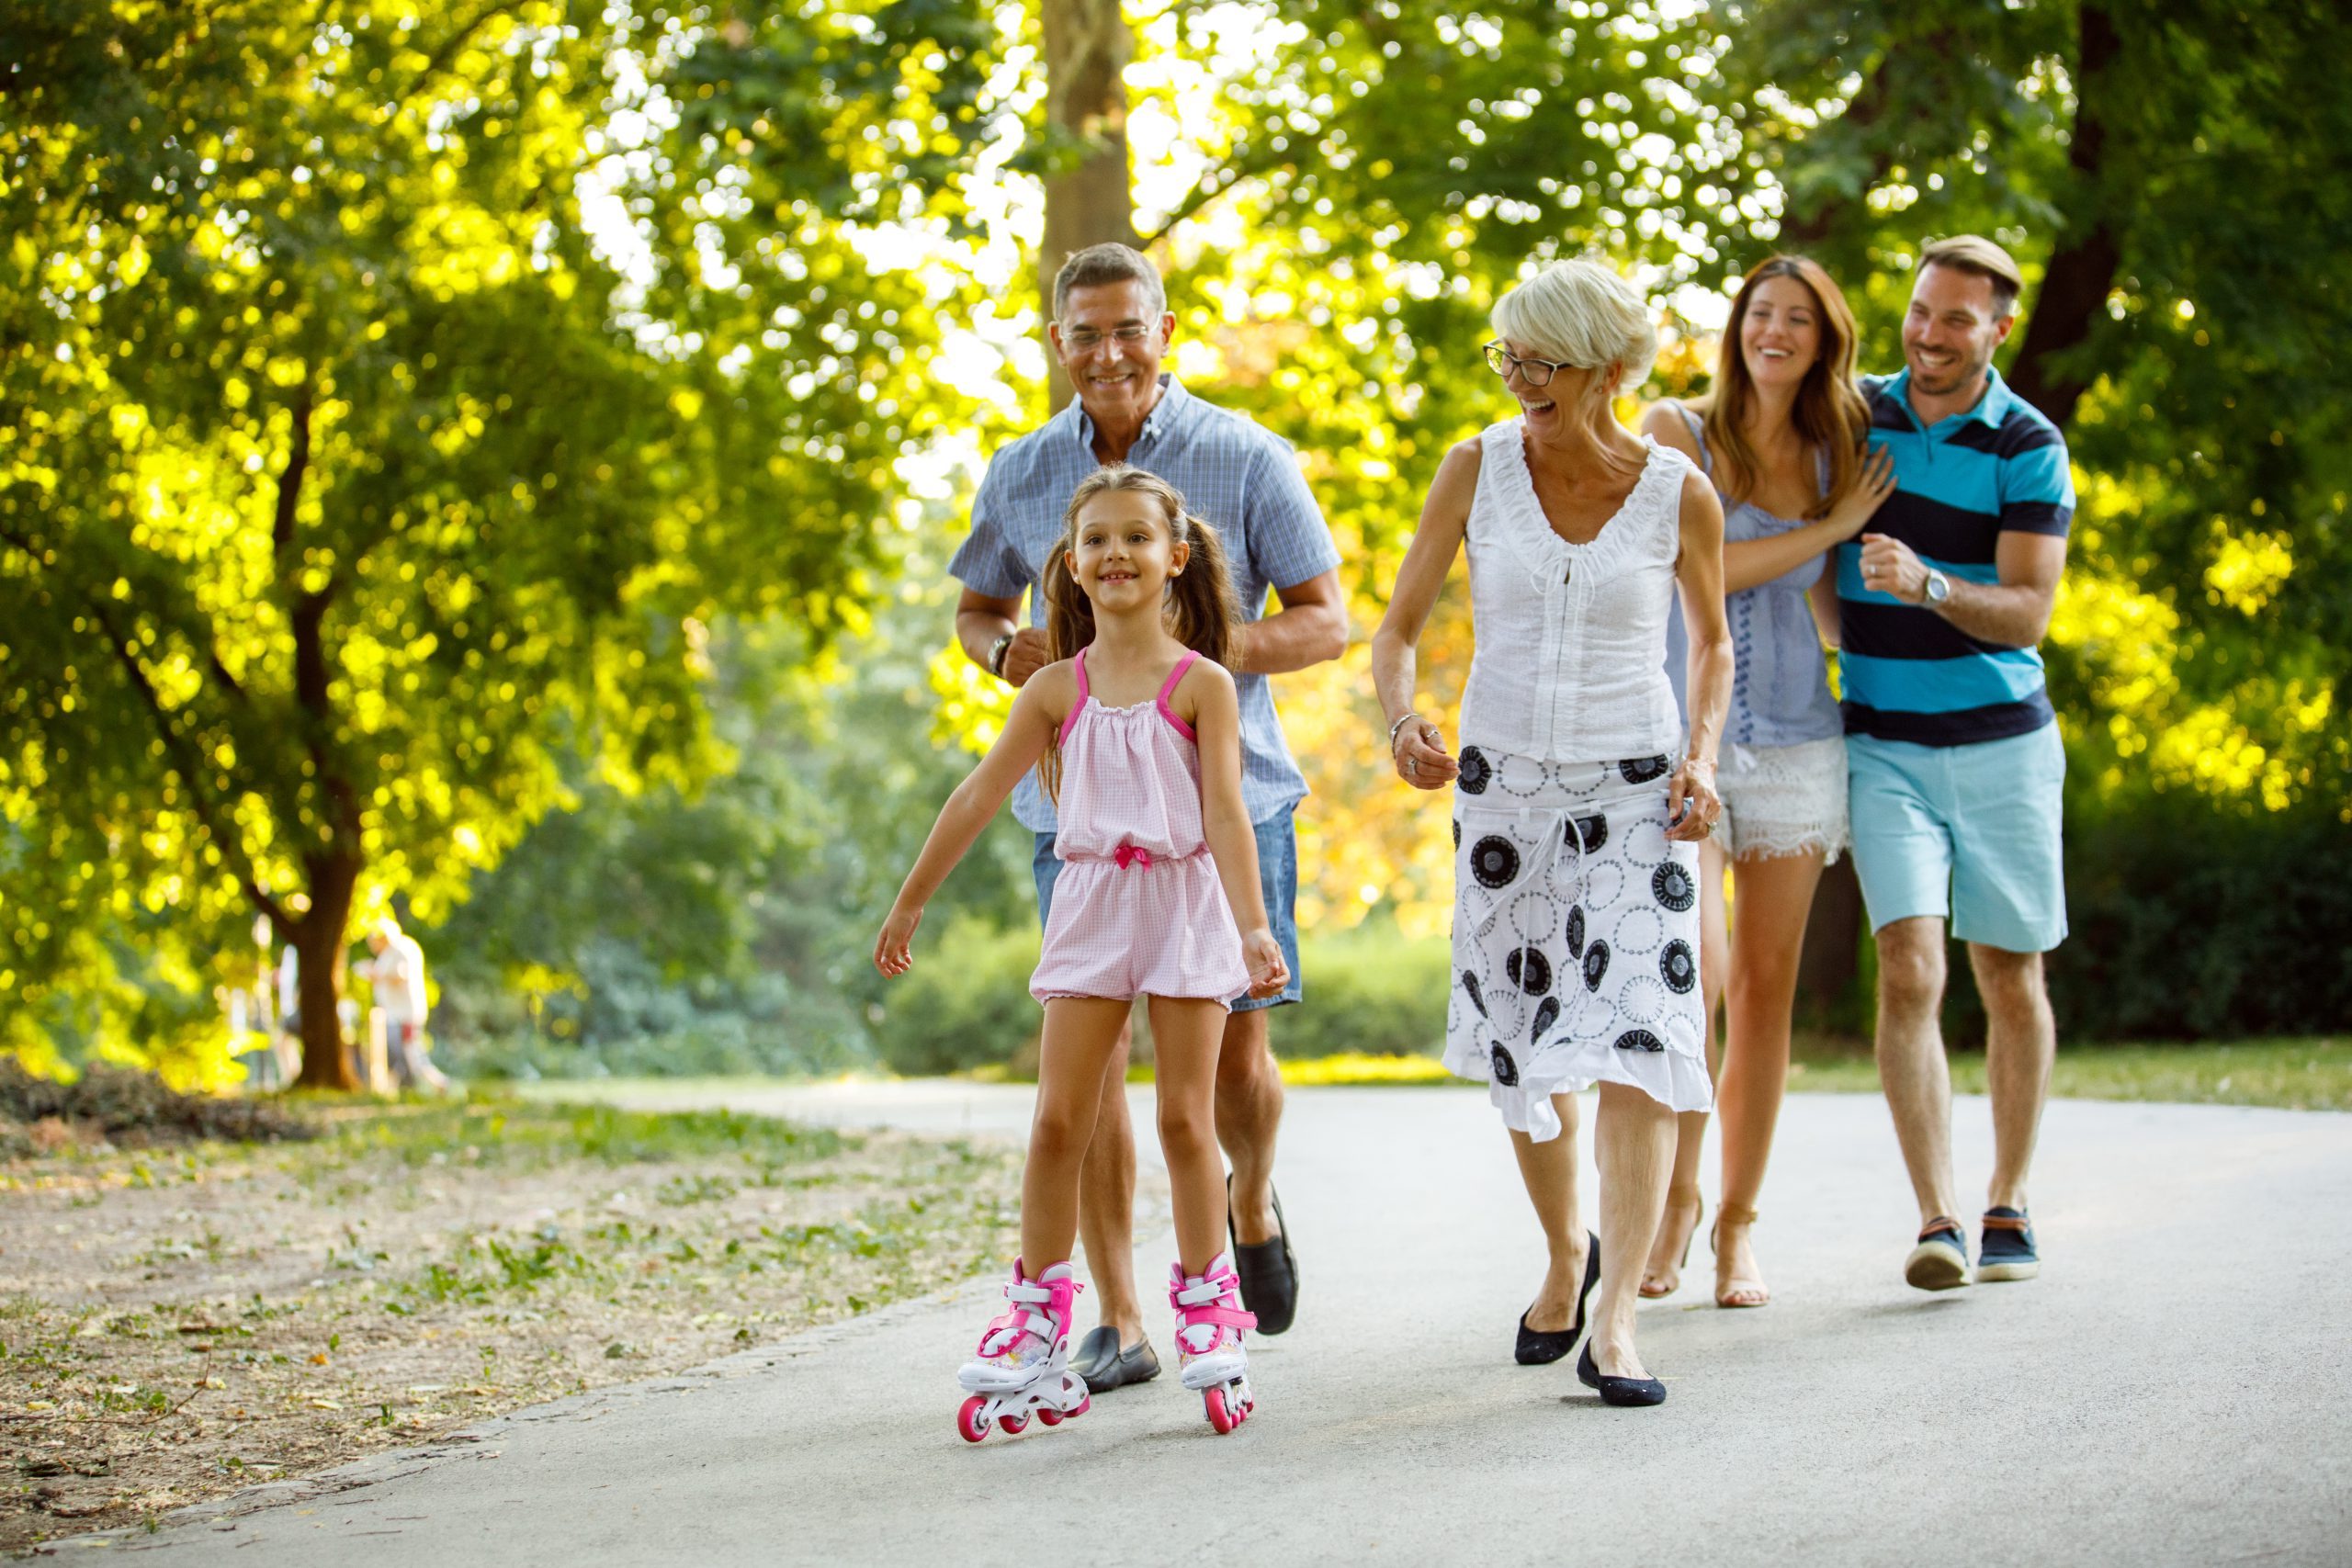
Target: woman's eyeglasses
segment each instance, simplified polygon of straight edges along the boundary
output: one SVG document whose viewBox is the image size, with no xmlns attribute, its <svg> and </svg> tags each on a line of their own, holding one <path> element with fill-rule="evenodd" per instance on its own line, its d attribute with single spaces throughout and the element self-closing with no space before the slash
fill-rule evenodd
<svg viewBox="0 0 2352 1568">
<path fill-rule="evenodd" d="M 1558 370 L 1573 367 L 1570 364 L 1513 355 L 1498 342 L 1490 342 L 1482 346 L 1486 361 L 1498 376 L 1506 378 L 1516 369 L 1525 384 L 1532 388 L 1545 387 Z"/>
</svg>

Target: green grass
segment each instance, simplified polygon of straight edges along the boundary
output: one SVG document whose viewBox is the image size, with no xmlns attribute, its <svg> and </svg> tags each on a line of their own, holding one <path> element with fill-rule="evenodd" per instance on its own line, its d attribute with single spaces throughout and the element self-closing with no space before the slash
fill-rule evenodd
<svg viewBox="0 0 2352 1568">
<path fill-rule="evenodd" d="M 2304 1038 L 2206 1043 L 2078 1046 L 2059 1050 L 2051 1090 L 2054 1098 L 2240 1105 L 2339 1111 L 2352 1111 L 2352 1039 Z M 1792 1066 L 1791 1089 L 1817 1092 L 1877 1092 L 1879 1086 L 1874 1064 L 1867 1054 L 1837 1054 L 1807 1051 Z M 1962 1093 L 1985 1092 L 1984 1060 L 1981 1054 L 1955 1054 L 1951 1060 L 1953 1089 Z"/>
<path fill-rule="evenodd" d="M 2352 1040 L 2305 1038 L 2207 1043 L 2083 1046 L 2060 1050 L 2051 1092 L 2054 1098 L 2255 1106 L 2337 1111 L 2352 1111 Z M 1420 1085 L 1465 1081 L 1452 1078 L 1435 1058 L 1346 1055 L 1282 1061 L 1283 1082 L 1295 1086 Z M 1880 1089 L 1874 1062 L 1865 1050 L 1814 1042 L 1800 1047 L 1789 1081 L 1792 1091 L 1874 1093 Z M 1955 1091 L 1978 1095 L 1985 1091 L 1984 1059 L 1981 1054 L 1954 1054 L 1950 1061 Z"/>
<path fill-rule="evenodd" d="M 722 1110 L 639 1111 L 595 1103 L 559 1102 L 555 1095 L 529 1098 L 476 1088 L 462 1100 L 423 1100 L 388 1109 L 368 1101 L 329 1111 L 330 1135 L 323 1151 L 332 1160 L 387 1152 L 411 1165 L 458 1163 L 533 1168 L 569 1159 L 587 1159 L 612 1166 L 738 1156 L 756 1166 L 772 1167 L 824 1159 L 858 1145 L 855 1135 Z"/>
<path fill-rule="evenodd" d="M 2245 1105 L 2341 1111 L 2352 1111 L 2352 1039 L 2319 1037 L 2191 1043 L 2061 1046 L 2051 1092 L 2059 1098 Z M 1421 1086 L 1467 1082 L 1452 1077 L 1434 1056 L 1347 1053 L 1283 1059 L 1284 1083 L 1300 1087 Z M 1789 1083 L 1792 1091 L 1877 1093 L 1877 1072 L 1865 1046 L 1801 1040 Z M 775 1079 L 742 1078 L 628 1083 L 629 1093 L 668 1088 L 687 1100 L 729 1087 L 767 1088 Z M 1951 1058 L 1954 1089 L 1962 1093 L 1984 1092 L 1982 1054 L 1958 1052 Z M 528 1091 L 536 1098 L 611 1092 L 618 1081 L 543 1083 Z M 732 1134 L 728 1122 L 715 1116 L 681 1124 L 664 1136 L 721 1139 Z M 970 1073 L 982 1081 L 1022 1082 L 999 1066 Z M 1148 1065 L 1130 1068 L 1130 1082 L 1151 1082 Z"/>
</svg>

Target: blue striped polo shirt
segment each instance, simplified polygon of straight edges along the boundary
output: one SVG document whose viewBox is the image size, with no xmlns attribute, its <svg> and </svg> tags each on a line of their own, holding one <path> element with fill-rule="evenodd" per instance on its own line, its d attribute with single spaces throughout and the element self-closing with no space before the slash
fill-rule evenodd
<svg viewBox="0 0 2352 1568">
<path fill-rule="evenodd" d="M 1908 372 L 1861 380 L 1871 417 L 1871 440 L 1893 452 L 1896 488 L 1864 530 L 1897 538 L 1951 579 L 1997 584 L 1996 545 L 2005 530 L 2064 536 L 2076 503 L 2066 451 L 2059 430 L 1988 369 L 1987 391 L 1974 407 L 1923 429 L 1907 401 Z M 1847 733 L 1934 746 L 1963 745 L 2027 734 L 2052 721 L 2041 660 L 2035 648 L 2008 648 L 1971 637 L 1933 611 L 1863 586 L 1859 539 L 1837 547 L 1837 583 L 1841 613 L 1840 671 Z"/>
</svg>

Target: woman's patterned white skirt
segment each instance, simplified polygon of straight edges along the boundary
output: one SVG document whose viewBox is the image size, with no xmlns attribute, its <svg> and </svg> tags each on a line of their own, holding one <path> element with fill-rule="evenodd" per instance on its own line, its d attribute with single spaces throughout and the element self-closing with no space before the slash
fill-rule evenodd
<svg viewBox="0 0 2352 1568">
<path fill-rule="evenodd" d="M 1635 1087 L 1677 1111 L 1712 1109 L 1699 965 L 1700 924 L 1697 844 L 1666 840 L 1668 756 L 1605 762 L 1546 762 L 1468 745 L 1463 749 L 1454 812 L 1456 897 L 1445 1065 L 1460 1077 L 1487 1081 L 1508 1126 L 1544 1142 L 1562 1130 L 1549 1097 L 1610 1080 Z"/>
</svg>

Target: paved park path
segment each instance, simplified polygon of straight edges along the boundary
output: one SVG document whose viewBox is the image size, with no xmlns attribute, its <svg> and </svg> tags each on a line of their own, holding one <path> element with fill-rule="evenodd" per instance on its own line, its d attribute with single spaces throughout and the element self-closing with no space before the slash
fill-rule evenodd
<svg viewBox="0 0 2352 1568">
<path fill-rule="evenodd" d="M 955 1372 L 996 1288 L 986 1280 L 740 1355 L 688 1375 L 604 1390 L 490 1422 L 454 1440 L 179 1516 L 160 1533 L 85 1538 L 95 1549 L 154 1551 L 158 1563 L 441 1568 L 453 1564 L 1090 1563 L 2346 1563 L 2352 1549 L 2352 1116 L 2067 1101 L 2050 1107 L 2033 1197 L 2044 1277 L 1927 1297 L 1898 1278 L 1915 1221 L 1883 1109 L 1874 1097 L 1793 1096 L 1786 1112 L 1757 1241 L 1779 1300 L 1760 1312 L 1712 1310 L 1703 1242 L 1679 1297 L 1643 1307 L 1643 1353 L 1671 1393 L 1658 1410 L 1609 1411 L 1560 1366 L 1523 1370 L 1509 1359 L 1514 1321 L 1540 1273 L 1540 1244 L 1496 1116 L 1473 1089 L 1296 1090 L 1278 1168 L 1305 1276 L 1297 1326 L 1250 1347 L 1261 1413 L 1234 1437 L 1216 1438 L 1172 1377 L 1104 1397 L 1079 1422 L 968 1448 L 954 1435 Z M 1026 1122 L 1028 1091 L 956 1083 L 732 1089 L 728 1104 L 838 1122 L 1015 1136 Z M 1980 1189 L 1990 1157 L 1985 1104 L 1966 1100 L 1955 1117 L 1962 1190 Z M 1138 1275 L 1161 1278 L 1170 1240 L 1148 1224 Z"/>
</svg>

